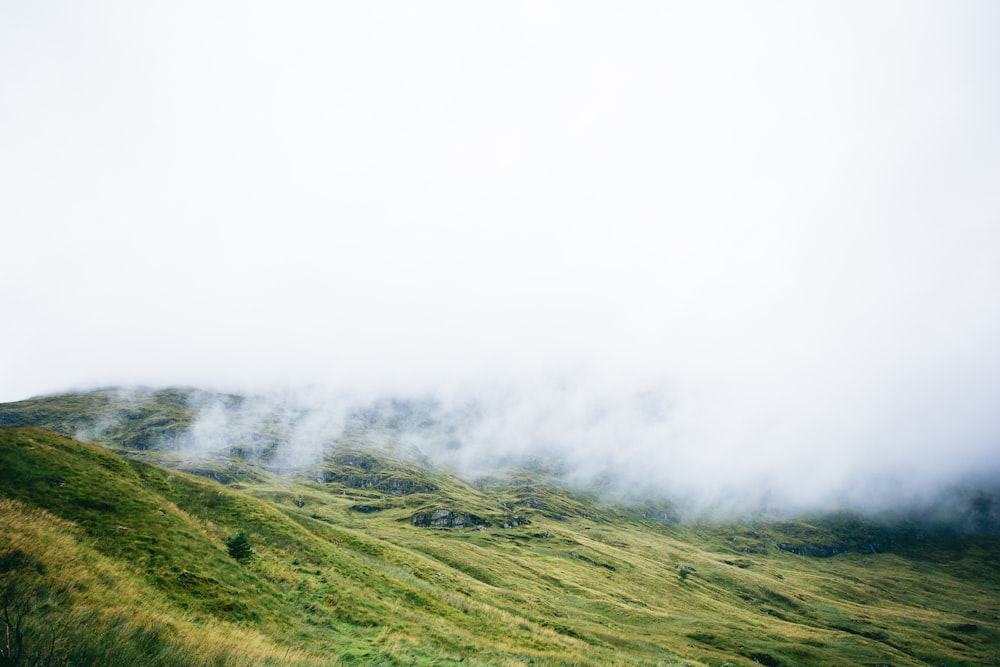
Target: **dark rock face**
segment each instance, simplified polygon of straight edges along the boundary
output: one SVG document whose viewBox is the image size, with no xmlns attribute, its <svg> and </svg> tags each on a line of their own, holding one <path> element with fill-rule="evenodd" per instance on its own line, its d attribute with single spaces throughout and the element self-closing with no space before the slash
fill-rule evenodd
<svg viewBox="0 0 1000 667">
<path fill-rule="evenodd" d="M 325 483 L 338 483 L 351 488 L 372 489 L 395 495 L 406 495 L 431 492 L 438 489 L 434 485 L 405 478 L 399 478 L 389 474 L 356 474 L 348 472 L 337 472 L 325 470 L 318 475 L 318 481 Z"/>
<path fill-rule="evenodd" d="M 380 506 L 366 505 L 362 505 L 352 505 L 350 508 L 351 510 L 356 512 L 368 514 L 378 512 L 384 510 L 385 508 Z"/>
<path fill-rule="evenodd" d="M 469 528 L 473 527 L 482 528 L 492 525 L 489 520 L 467 512 L 456 511 L 449 509 L 438 509 L 434 511 L 416 514 L 411 519 L 412 525 L 419 527 L 457 528 Z M 494 517 L 501 527 L 506 529 L 529 525 L 530 521 L 520 516 L 507 515 L 501 518 Z"/>
<path fill-rule="evenodd" d="M 515 528 L 515 527 L 528 525 L 531 523 L 526 518 L 518 516 L 506 516 L 503 521 L 503 528 Z"/>
<path fill-rule="evenodd" d="M 871 541 L 852 545 L 808 543 L 800 544 L 778 543 L 774 545 L 778 551 L 792 553 L 802 556 L 821 558 L 827 558 L 850 552 L 874 554 L 890 550 L 891 542 L 883 543 L 876 541 Z"/>
<path fill-rule="evenodd" d="M 793 553 L 797 555 L 825 558 L 845 553 L 850 550 L 841 546 L 818 544 L 799 544 L 795 545 L 786 543 L 778 543 L 774 545 L 778 551 Z"/>
<path fill-rule="evenodd" d="M 412 525 L 420 527 L 459 528 L 481 526 L 486 526 L 490 523 L 480 517 L 463 512 L 457 512 L 447 509 L 439 509 L 432 512 L 417 514 L 412 517 Z"/>
<path fill-rule="evenodd" d="M 317 481 L 324 483 L 337 483 L 350 488 L 374 490 L 398 496 L 437 491 L 437 486 L 430 482 L 424 472 L 411 464 L 382 457 L 369 452 L 350 450 L 339 452 L 329 458 L 326 467 L 317 474 Z"/>
</svg>

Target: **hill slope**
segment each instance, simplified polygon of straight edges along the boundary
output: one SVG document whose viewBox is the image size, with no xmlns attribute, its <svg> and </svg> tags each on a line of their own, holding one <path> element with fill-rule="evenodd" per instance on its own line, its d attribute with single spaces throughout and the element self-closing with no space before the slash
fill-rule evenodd
<svg viewBox="0 0 1000 667">
<path fill-rule="evenodd" d="M 919 534 L 919 527 L 886 527 L 854 516 L 805 521 L 687 524 L 660 520 L 664 508 L 612 508 L 565 489 L 536 469 L 512 471 L 474 486 L 411 458 L 343 441 L 309 474 L 276 475 L 246 459 L 202 464 L 198 478 L 35 428 L 5 428 L 0 432 L 0 580 L 10 600 L 24 602 L 26 647 L 69 657 L 70 664 L 327 664 L 778 665 L 980 665 L 1000 663 L 1000 543 L 993 537 Z M 242 531 L 248 535 L 256 556 L 244 564 L 228 556 L 225 540 Z M 205 476 L 232 464 L 245 472 L 222 484 Z"/>
</svg>

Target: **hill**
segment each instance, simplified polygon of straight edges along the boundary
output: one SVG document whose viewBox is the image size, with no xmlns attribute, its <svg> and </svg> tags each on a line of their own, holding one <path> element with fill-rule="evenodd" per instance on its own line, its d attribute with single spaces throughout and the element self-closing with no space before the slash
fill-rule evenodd
<svg viewBox="0 0 1000 667">
<path fill-rule="evenodd" d="M 125 405 L 110 391 L 0 405 L 0 579 L 6 611 L 23 612 L 21 657 L 53 655 L 48 664 L 165 665 L 240 664 L 721 665 L 984 665 L 1000 663 L 1000 542 L 994 536 L 849 515 L 720 523 L 676 521 L 668 505 L 614 506 L 568 488 L 541 466 L 510 468 L 473 484 L 401 447 L 370 446 L 361 427 L 327 447 L 322 461 L 284 473 L 269 465 L 281 428 L 192 461 L 166 444 L 181 442 L 196 418 L 188 390 L 168 390 Z M 254 555 L 242 561 L 231 557 L 226 541 L 246 533 Z M 89 428 L 102 447 L 52 432 L 86 435 Z"/>
</svg>

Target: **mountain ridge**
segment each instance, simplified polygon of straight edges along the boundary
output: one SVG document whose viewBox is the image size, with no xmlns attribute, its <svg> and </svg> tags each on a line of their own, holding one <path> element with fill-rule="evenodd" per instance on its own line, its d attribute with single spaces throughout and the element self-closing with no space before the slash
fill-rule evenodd
<svg viewBox="0 0 1000 667">
<path fill-rule="evenodd" d="M 51 591 L 36 615 L 69 628 L 59 642 L 85 656 L 107 652 L 92 630 L 115 625 L 97 611 L 88 625 L 72 626 L 82 597 L 53 575 L 26 566 L 39 543 L 58 539 L 67 520 L 78 547 L 63 549 L 75 564 L 74 548 L 90 550 L 133 587 L 149 591 L 155 612 L 170 620 L 171 630 L 154 641 L 138 630 L 116 642 L 146 656 L 144 664 L 205 664 L 192 645 L 192 614 L 205 621 L 220 664 L 690 664 L 694 665 L 991 664 L 1000 656 L 1000 564 L 995 536 L 902 523 L 887 526 L 856 515 L 719 522 L 679 521 L 668 504 L 614 505 L 559 484 L 559 478 L 535 467 L 506 470 L 472 484 L 406 450 L 375 447 L 363 439 L 337 443 L 316 467 L 278 474 L 253 458 L 268 447 L 224 448 L 199 465 L 197 477 L 157 464 L 176 463 L 168 449 L 93 446 L 42 430 L 11 427 L 14 412 L 41 425 L 90 426 L 106 415 L 110 401 L 77 395 L 0 405 L 0 495 L 16 515 L 47 517 L 5 527 L 0 544 L 0 562 L 10 563 L 0 581 L 18 580 Z M 137 413 L 116 435 L 171 432 L 163 414 L 184 418 L 183 405 L 167 400 Z M 89 593 L 141 629 L 150 612 L 140 603 L 110 605 L 113 595 L 92 582 Z M 247 566 L 226 555 L 225 539 L 243 531 L 257 554 Z M 31 525 L 50 526 L 41 538 L 25 538 Z M 230 472 L 224 483 L 208 474 L 218 469 Z M 79 407 L 88 401 L 100 408 L 89 413 Z"/>
</svg>

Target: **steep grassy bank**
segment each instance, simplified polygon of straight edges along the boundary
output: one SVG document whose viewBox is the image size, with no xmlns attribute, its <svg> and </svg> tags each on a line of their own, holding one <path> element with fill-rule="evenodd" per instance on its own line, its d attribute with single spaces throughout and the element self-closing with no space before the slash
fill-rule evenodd
<svg viewBox="0 0 1000 667">
<path fill-rule="evenodd" d="M 257 481 L 229 486 L 121 457 L 97 447 L 35 429 L 0 429 L 0 492 L 4 505 L 0 552 L 4 580 L 35 593 L 29 624 L 36 642 L 49 641 L 42 628 L 56 629 L 56 646 L 79 665 L 99 655 L 103 664 L 164 664 L 465 664 L 642 665 L 646 664 L 983 665 L 1000 661 L 1000 546 L 992 538 L 923 540 L 887 553 L 844 553 L 817 559 L 788 548 L 830 539 L 832 527 L 798 522 L 692 526 L 662 523 L 628 510 L 613 510 L 524 474 L 475 488 L 439 471 L 422 470 L 371 454 L 345 455 L 325 465 L 330 474 L 291 479 L 261 473 Z M 240 531 L 248 533 L 256 556 L 243 565 L 229 556 L 224 540 Z"/>
</svg>

